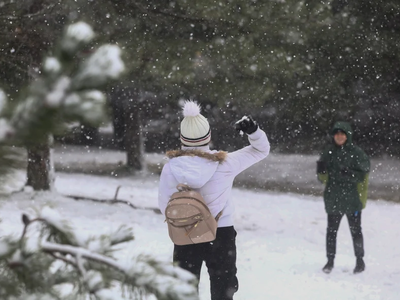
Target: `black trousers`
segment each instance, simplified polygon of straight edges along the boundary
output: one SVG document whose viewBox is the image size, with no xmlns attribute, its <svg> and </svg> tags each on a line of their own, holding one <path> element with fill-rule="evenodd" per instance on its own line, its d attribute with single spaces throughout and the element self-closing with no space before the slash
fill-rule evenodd
<svg viewBox="0 0 400 300">
<path fill-rule="evenodd" d="M 238 289 L 238 281 L 236 275 L 237 271 L 236 264 L 236 232 L 233 226 L 229 227 L 222 227 L 217 229 L 216 240 L 206 243 L 179 246 L 175 244 L 174 249 L 173 260 L 182 268 L 194 274 L 200 280 L 201 267 L 204 260 L 207 267 L 210 279 L 211 297 L 212 300 L 233 300 L 233 295 Z"/>
<path fill-rule="evenodd" d="M 361 211 L 350 214 L 346 214 L 348 221 L 353 242 L 354 252 L 356 257 L 364 257 L 364 252 L 363 237 L 361 225 Z M 326 247 L 327 255 L 328 259 L 334 259 L 336 253 L 336 249 L 337 233 L 339 228 L 340 222 L 344 214 L 328 214 L 328 223 L 326 239 Z"/>
</svg>

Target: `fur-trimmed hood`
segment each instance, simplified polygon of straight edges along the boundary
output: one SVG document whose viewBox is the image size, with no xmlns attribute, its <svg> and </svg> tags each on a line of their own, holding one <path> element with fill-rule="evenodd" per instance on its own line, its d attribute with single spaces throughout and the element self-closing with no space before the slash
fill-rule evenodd
<svg viewBox="0 0 400 300">
<path fill-rule="evenodd" d="M 172 175 L 174 176 L 177 182 L 186 184 L 194 188 L 200 188 L 209 181 L 216 171 L 219 164 L 224 162 L 227 156 L 226 152 L 209 151 L 204 151 L 196 149 L 182 149 L 180 150 L 176 150 L 168 151 L 166 154 L 170 159 L 169 163 Z"/>
<path fill-rule="evenodd" d="M 227 152 L 223 151 L 212 153 L 199 150 L 184 150 L 180 149 L 178 150 L 174 150 L 168 151 L 167 150 L 166 155 L 169 159 L 174 158 L 182 156 L 189 156 L 193 157 L 196 156 L 208 159 L 208 160 L 215 161 L 221 163 L 226 160 Z"/>
</svg>

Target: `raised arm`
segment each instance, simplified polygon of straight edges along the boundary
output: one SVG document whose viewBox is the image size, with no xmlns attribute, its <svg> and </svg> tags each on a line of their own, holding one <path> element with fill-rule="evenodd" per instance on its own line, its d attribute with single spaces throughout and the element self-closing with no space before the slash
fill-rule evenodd
<svg viewBox="0 0 400 300">
<path fill-rule="evenodd" d="M 243 148 L 234 152 L 228 153 L 228 161 L 231 165 L 231 168 L 235 175 L 236 175 L 248 168 L 252 165 L 258 162 L 267 157 L 270 151 L 270 144 L 265 132 L 259 128 L 256 122 L 250 117 L 245 116 L 236 123 L 236 130 L 242 131 L 248 135 L 248 140 L 250 145 Z"/>
</svg>

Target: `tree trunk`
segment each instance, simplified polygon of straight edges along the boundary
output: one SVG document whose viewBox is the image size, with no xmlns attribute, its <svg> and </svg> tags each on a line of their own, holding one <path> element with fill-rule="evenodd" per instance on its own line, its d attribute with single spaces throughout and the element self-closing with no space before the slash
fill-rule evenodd
<svg viewBox="0 0 400 300">
<path fill-rule="evenodd" d="M 136 105 L 130 105 L 129 107 L 130 109 L 125 112 L 125 118 L 126 130 L 124 140 L 124 147 L 127 154 L 127 166 L 135 170 L 143 170 L 143 141 L 141 121 L 140 116 L 140 112 Z"/>
<path fill-rule="evenodd" d="M 50 147 L 48 143 L 43 143 L 38 145 L 32 146 L 27 149 L 28 153 L 27 180 L 27 185 L 32 187 L 35 191 L 42 190 L 51 190 L 51 166 Z"/>
</svg>

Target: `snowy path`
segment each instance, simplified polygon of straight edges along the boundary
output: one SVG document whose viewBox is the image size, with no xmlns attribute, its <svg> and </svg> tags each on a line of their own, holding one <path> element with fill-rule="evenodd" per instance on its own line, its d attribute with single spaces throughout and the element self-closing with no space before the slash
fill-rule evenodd
<svg viewBox="0 0 400 300">
<path fill-rule="evenodd" d="M 326 221 L 321 198 L 286 194 L 275 194 L 262 191 L 250 191 L 235 189 L 233 193 L 236 206 L 235 226 L 237 231 L 239 292 L 235 295 L 235 300 L 263 300 L 267 299 L 282 300 L 348 300 L 352 299 L 387 300 L 400 300 L 400 269 L 399 265 L 400 251 L 397 246 L 400 235 L 400 222 L 397 221 L 400 214 L 400 205 L 381 201 L 370 202 L 363 214 L 363 226 L 365 242 L 367 270 L 363 273 L 358 275 L 351 274 L 355 263 L 347 220 L 343 219 L 338 236 L 338 251 L 335 268 L 329 276 L 320 271 L 325 261 L 324 246 Z M 121 260 L 126 260 L 138 253 L 149 253 L 167 261 L 171 259 L 172 245 L 168 237 L 163 217 L 151 211 L 134 209 L 122 204 L 109 205 L 87 201 L 75 201 L 61 196 L 55 193 L 46 193 L 39 196 L 34 196 L 28 193 L 20 193 L 8 198 L 0 198 L 1 202 L 0 217 L 2 221 L 0 233 L 18 232 L 22 229 L 20 217 L 22 211 L 29 211 L 31 206 L 39 206 L 47 202 L 55 206 L 60 213 L 87 234 L 105 233 L 122 224 L 128 224 L 133 227 L 136 239 L 121 251 Z M 56 188 L 60 193 L 77 195 L 103 199 L 112 199 L 117 186 L 122 185 L 118 198 L 128 200 L 138 206 L 157 207 L 157 177 L 114 178 L 76 174 L 59 174 L 56 180 Z M 203 270 L 200 287 L 201 300 L 209 299 L 209 285 L 206 270 Z"/>
</svg>

